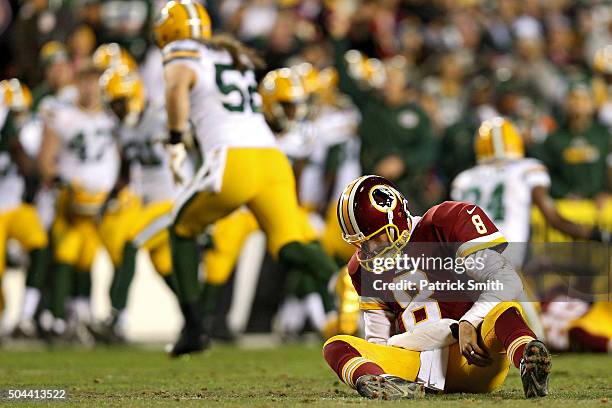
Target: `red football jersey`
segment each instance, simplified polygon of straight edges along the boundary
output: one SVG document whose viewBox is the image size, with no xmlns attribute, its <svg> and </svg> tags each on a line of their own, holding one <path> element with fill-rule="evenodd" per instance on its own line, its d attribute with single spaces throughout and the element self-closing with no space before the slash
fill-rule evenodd
<svg viewBox="0 0 612 408">
<path fill-rule="evenodd" d="M 447 318 L 458 320 L 470 309 L 480 292 L 464 290 L 466 280 L 464 258 L 479 250 L 487 248 L 503 249 L 507 243 L 503 236 L 481 208 L 475 205 L 461 202 L 448 201 L 432 207 L 421 217 L 413 217 L 414 226 L 408 244 L 403 248 L 402 255 L 406 255 L 414 261 L 410 266 L 388 270 L 380 274 L 367 271 L 360 266 L 356 253 L 349 262 L 348 267 L 353 284 L 360 296 L 361 308 L 365 310 L 381 309 L 391 311 L 396 318 L 399 332 L 403 332 L 416 325 Z M 402 283 L 408 290 L 397 289 L 387 290 L 381 287 L 384 282 Z M 410 282 L 415 282 L 410 288 Z"/>
</svg>

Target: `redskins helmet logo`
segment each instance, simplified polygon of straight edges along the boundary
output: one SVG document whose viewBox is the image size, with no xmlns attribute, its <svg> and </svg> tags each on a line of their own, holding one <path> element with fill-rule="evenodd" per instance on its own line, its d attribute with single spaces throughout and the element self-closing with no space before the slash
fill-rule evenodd
<svg viewBox="0 0 612 408">
<path fill-rule="evenodd" d="M 370 191 L 369 197 L 372 205 L 378 210 L 384 213 L 388 213 L 389 211 L 393 211 L 397 205 L 398 197 L 395 191 L 391 187 L 383 185 L 375 185 Z"/>
</svg>

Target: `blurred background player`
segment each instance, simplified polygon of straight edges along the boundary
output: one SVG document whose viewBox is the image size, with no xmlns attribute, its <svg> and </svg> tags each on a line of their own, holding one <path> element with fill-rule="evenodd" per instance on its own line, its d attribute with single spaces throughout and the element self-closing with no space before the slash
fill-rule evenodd
<svg viewBox="0 0 612 408">
<path fill-rule="evenodd" d="M 552 295 L 550 301 L 543 302 L 541 317 L 547 340 L 552 350 L 559 351 L 586 352 L 612 353 L 612 302 L 604 301 L 597 301 L 591 304 L 580 299 L 563 294 Z"/>
<path fill-rule="evenodd" d="M 56 335 L 63 335 L 66 331 L 66 312 L 67 302 L 74 294 L 74 300 L 71 304 L 71 312 L 77 323 L 89 324 L 91 320 L 90 300 L 91 280 L 90 272 L 96 252 L 100 246 L 100 238 L 96 218 L 115 183 L 119 168 L 118 148 L 112 132 L 117 122 L 105 110 L 102 104 L 99 82 L 100 70 L 91 63 L 87 63 L 77 72 L 76 82 L 78 96 L 74 104 L 65 104 L 55 110 L 52 118 L 45 126 L 43 143 L 39 156 L 40 168 L 44 183 L 48 185 L 58 183 L 61 189 L 52 230 L 54 268 L 53 297 L 51 308 L 54 320 L 45 325 Z"/>
<path fill-rule="evenodd" d="M 58 41 L 49 41 L 42 46 L 39 55 L 39 61 L 42 66 L 44 74 L 44 79 L 33 91 L 34 104 L 33 109 L 37 111 L 51 108 L 48 104 L 52 105 L 54 101 L 67 103 L 74 102 L 77 92 L 74 83 L 74 71 L 71 63 L 68 49 L 64 44 Z"/>
<path fill-rule="evenodd" d="M 150 47 L 146 55 L 145 60 L 138 64 L 137 60 L 124 48 L 120 45 L 116 43 L 104 43 L 97 47 L 92 57 L 95 64 L 103 69 L 120 64 L 126 66 L 132 71 L 137 71 L 141 76 L 147 95 L 148 100 L 155 104 L 164 106 L 163 68 L 162 59 L 160 50 L 154 46 Z"/>
<path fill-rule="evenodd" d="M 478 204 L 496 224 L 510 243 L 504 253 L 520 271 L 524 263 L 530 234 L 531 204 L 538 208 L 548 224 L 572 237 L 582 239 L 603 240 L 607 235 L 595 227 L 580 225 L 568 220 L 559 213 L 549 193 L 551 181 L 546 167 L 537 159 L 525 157 L 523 139 L 510 121 L 501 117 L 496 117 L 483 122 L 476 133 L 474 145 L 477 165 L 460 173 L 452 183 L 451 197 L 455 200 Z M 521 303 L 534 329 L 541 337 L 544 333 L 533 303 L 521 298 Z"/>
<path fill-rule="evenodd" d="M 32 96 L 27 86 L 16 79 L 0 81 L 0 281 L 6 265 L 7 242 L 11 239 L 16 240 L 29 255 L 29 263 L 26 274 L 25 290 L 19 318 L 16 326 L 10 327 L 4 317 L 0 322 L 0 334 L 31 337 L 35 335 L 35 326 L 33 319 L 41 297 L 41 289 L 45 279 L 47 264 L 47 250 L 48 240 L 46 232 L 33 205 L 24 199 L 33 197 L 32 191 L 25 191 L 34 187 L 32 180 L 37 178 L 36 164 L 28 158 L 18 138 L 18 132 L 30 115 L 29 110 L 32 105 Z M 3 311 L 3 292 L 0 287 L 0 311 Z"/>
<path fill-rule="evenodd" d="M 557 210 L 549 193 L 550 177 L 546 168 L 539 160 L 525 157 L 523 139 L 510 121 L 500 116 L 483 122 L 477 131 L 474 144 L 476 157 L 478 164 L 472 168 L 461 173 L 453 181 L 451 195 L 452 199 L 475 203 L 482 207 L 505 235 L 510 242 L 525 243 L 529 241 L 529 222 L 532 203 L 539 209 L 546 220 L 551 226 L 574 238 L 600 240 L 604 238 L 601 231 L 596 227 L 579 225 L 564 218 Z M 512 259 L 518 267 L 522 264 L 524 256 Z"/>
<path fill-rule="evenodd" d="M 361 174 L 360 155 L 360 139 L 357 132 L 360 121 L 360 114 L 349 98 L 338 90 L 338 73 L 334 67 L 326 67 L 317 74 L 317 88 L 308 102 L 312 105 L 310 116 L 314 135 L 312 152 L 303 168 L 300 183 L 300 200 L 308 210 L 314 226 L 318 226 L 317 230 L 320 242 L 326 253 L 334 259 L 339 267 L 343 267 L 330 283 L 330 289 L 335 295 L 335 310 L 328 314 L 324 327 L 319 330 L 325 339 L 337 334 L 355 334 L 358 330 L 360 318 L 358 299 L 345 266 L 354 252 L 354 248 L 341 239 L 341 232 L 336 213 L 336 201 L 347 184 Z M 299 74 L 308 76 L 308 64 L 301 64 L 297 69 Z M 318 221 L 323 216 L 323 223 Z"/>
<path fill-rule="evenodd" d="M 155 27 L 156 42 L 163 49 L 165 69 L 166 107 L 168 114 L 169 142 L 176 156 L 191 118 L 200 148 L 205 153 L 204 163 L 183 195 L 176 201 L 174 222 L 171 231 L 173 258 L 173 270 L 179 282 L 178 294 L 186 325 L 171 353 L 177 355 L 202 350 L 206 345 L 206 340 L 202 335 L 201 315 L 199 311 L 197 275 L 199 255 L 195 239 L 207 226 L 243 205 L 247 205 L 254 214 L 267 236 L 272 253 L 285 263 L 307 270 L 317 278 L 317 287 L 324 291 L 328 280 L 335 270 L 333 263 L 321 250 L 307 246 L 298 219 L 299 214 L 293 173 L 286 157 L 276 146 L 275 140 L 260 111 L 261 98 L 257 92 L 257 85 L 253 71 L 261 62 L 253 53 L 234 40 L 224 37 L 212 37 L 209 15 L 201 4 L 189 1 L 167 3 Z"/>
<path fill-rule="evenodd" d="M 314 103 L 319 87 L 318 72 L 309 64 L 303 64 L 294 67 L 278 69 L 270 72 L 263 78 L 259 87 L 262 98 L 262 111 L 279 144 L 279 148 L 285 153 L 291 162 L 295 177 L 300 209 L 300 221 L 308 245 L 320 248 L 317 231 L 310 218 L 312 213 L 316 214 L 316 208 L 306 206 L 299 194 L 303 189 L 304 171 L 311 159 L 317 136 L 314 132 L 313 119 L 316 107 Z M 329 301 L 326 308 L 317 290 L 316 281 L 308 272 L 293 268 L 288 271 L 284 298 L 279 307 L 274 328 L 286 339 L 297 339 L 307 322 L 319 333 L 326 322 L 326 314 L 331 306 Z"/>
<path fill-rule="evenodd" d="M 139 248 L 146 249 L 156 270 L 172 290 L 176 290 L 172 275 L 170 247 L 167 230 L 173 201 L 179 190 L 170 170 L 168 155 L 162 144 L 167 133 L 165 108 L 148 98 L 139 74 L 134 69 L 122 64 L 116 64 L 105 71 L 100 80 L 105 104 L 113 111 L 119 123 L 117 130 L 121 152 L 122 163 L 117 184 L 113 188 L 103 209 L 103 219 L 100 229 L 102 240 L 111 257 L 115 271 L 110 289 L 111 315 L 98 332 L 108 340 L 123 340 L 127 324 L 125 310 L 130 285 L 136 269 L 136 256 Z M 184 174 L 184 179 L 188 180 L 188 174 Z"/>
<path fill-rule="evenodd" d="M 336 175 L 326 168 L 326 157 L 332 147 L 342 149 L 344 143 L 351 143 L 356 125 L 355 112 L 345 105 L 346 112 L 341 111 L 332 96 L 336 93 L 333 78 L 323 77 L 309 64 L 302 64 L 289 68 L 282 68 L 269 72 L 262 81 L 260 88 L 263 104 L 263 112 L 268 123 L 274 131 L 281 148 L 291 159 L 300 191 L 311 193 L 300 200 L 300 220 L 309 245 L 319 246 L 321 236 L 325 237 L 329 255 L 340 261 L 339 267 L 347 263 L 353 251 L 335 233 L 339 230 L 334 211 L 330 224 L 323 227 L 321 217 L 324 213 L 331 189 L 337 185 Z M 293 339 L 298 337 L 308 322 L 317 331 L 327 337 L 331 334 L 337 334 L 338 321 L 343 321 L 342 332 L 352 334 L 357 330 L 358 314 L 356 302 L 348 300 L 356 298 L 344 284 L 348 276 L 344 274 L 332 283 L 332 291 L 339 295 L 339 313 L 352 310 L 341 318 L 335 312 L 332 319 L 325 307 L 310 274 L 298 269 L 289 270 L 285 288 L 286 294 L 277 314 L 275 328 L 283 337 Z M 260 228 L 253 214 L 246 209 L 241 209 L 215 223 L 211 232 L 212 246 L 205 254 L 206 287 L 219 286 L 226 283 L 239 257 L 241 248 L 249 235 Z M 340 169 L 340 175 L 352 177 L 358 175 L 358 166 L 346 156 L 345 167 Z M 325 109 L 325 115 L 319 119 L 317 114 Z M 212 304 L 204 314 L 210 315 Z M 325 96 L 326 103 L 321 102 Z"/>
<path fill-rule="evenodd" d="M 95 66 L 100 69 L 103 70 L 113 67 L 117 67 L 121 66 L 130 71 L 134 71 L 138 69 L 138 65 L 131 55 L 124 49 L 116 43 L 108 43 L 98 46 L 92 56 L 92 61 Z"/>
<path fill-rule="evenodd" d="M 22 128 L 19 135 L 26 152 L 32 160 L 36 160 L 40 151 L 45 123 L 50 122 L 55 109 L 65 104 L 73 104 L 77 96 L 77 90 L 74 84 L 74 69 L 72 65 L 68 48 L 61 41 L 49 41 L 42 45 L 38 56 L 38 60 L 44 75 L 42 81 L 33 90 L 33 98 L 32 115 Z M 57 197 L 56 186 L 38 185 L 34 194 L 34 201 L 41 219 L 46 229 L 50 230 L 55 214 L 55 201 Z"/>
<path fill-rule="evenodd" d="M 289 69 L 285 68 L 268 73 L 261 82 L 260 89 L 263 100 L 263 109 L 267 120 L 279 140 L 279 145 L 292 161 L 298 185 L 300 207 L 307 216 L 305 223 L 310 225 L 312 245 L 322 245 L 326 253 L 338 262 L 338 267 L 344 266 L 352 254 L 351 248 L 339 238 L 339 229 L 333 204 L 347 180 L 351 180 L 360 174 L 359 157 L 359 142 L 355 134 L 359 121 L 359 115 L 351 104 L 337 89 L 337 74 L 332 67 L 319 72 L 309 63 L 301 63 Z M 348 312 L 345 319 L 329 313 L 327 317 L 317 316 L 317 303 L 309 276 L 293 271 L 293 291 L 301 293 L 300 299 L 290 295 L 283 303 L 278 314 L 279 326 L 294 335 L 302 329 L 308 316 L 315 329 L 327 337 L 340 320 L 345 322 L 341 333 L 353 333 L 357 330 L 358 316 L 353 312 Z M 341 275 L 332 291 L 337 295 L 337 313 L 356 309 L 349 299 L 354 298 L 343 283 L 347 275 Z"/>
</svg>

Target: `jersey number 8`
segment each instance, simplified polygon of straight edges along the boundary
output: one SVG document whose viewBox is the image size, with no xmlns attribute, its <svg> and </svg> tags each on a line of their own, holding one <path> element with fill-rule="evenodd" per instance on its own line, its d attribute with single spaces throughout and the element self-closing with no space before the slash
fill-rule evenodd
<svg viewBox="0 0 612 408">
<path fill-rule="evenodd" d="M 474 214 L 476 215 L 473 215 L 471 220 L 475 227 L 477 232 L 480 234 L 484 234 L 487 233 L 487 228 L 479 214 Z"/>
</svg>

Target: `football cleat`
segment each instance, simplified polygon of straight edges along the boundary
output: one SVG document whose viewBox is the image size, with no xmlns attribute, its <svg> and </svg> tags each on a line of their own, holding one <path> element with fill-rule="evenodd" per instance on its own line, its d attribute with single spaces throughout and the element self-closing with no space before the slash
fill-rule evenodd
<svg viewBox="0 0 612 408">
<path fill-rule="evenodd" d="M 522 358 L 520 362 L 520 374 L 526 399 L 527 398 L 540 397 L 548 395 L 548 384 L 551 367 L 551 359 L 550 354 L 545 345 L 540 340 L 532 340 L 525 347 Z"/>
<path fill-rule="evenodd" d="M 178 357 L 182 355 L 202 352 L 210 346 L 210 338 L 199 330 L 195 330 L 185 327 L 181 332 L 179 338 L 172 348 L 169 353 L 171 357 Z"/>
<path fill-rule="evenodd" d="M 115 318 L 110 318 L 100 323 L 87 325 L 89 331 L 96 341 L 105 344 L 109 345 L 116 344 L 126 344 L 127 340 L 124 334 L 117 327 Z"/>
<path fill-rule="evenodd" d="M 408 381 L 396 376 L 388 375 L 383 376 L 377 375 L 362 375 L 357 380 L 355 385 L 358 392 L 361 396 L 371 399 L 386 400 L 409 399 L 418 399 L 423 397 L 425 393 L 423 385 L 414 382 Z"/>
<path fill-rule="evenodd" d="M 14 339 L 33 339 L 38 337 L 38 333 L 36 325 L 34 320 L 24 320 L 19 323 L 13 330 L 10 336 Z"/>
</svg>

